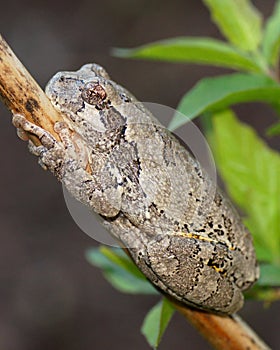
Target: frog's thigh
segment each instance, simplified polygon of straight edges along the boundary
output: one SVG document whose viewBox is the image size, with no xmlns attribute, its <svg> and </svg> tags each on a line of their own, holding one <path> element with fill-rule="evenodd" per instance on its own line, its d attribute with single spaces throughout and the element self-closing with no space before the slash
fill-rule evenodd
<svg viewBox="0 0 280 350">
<path fill-rule="evenodd" d="M 194 239 L 184 239 L 170 235 L 163 235 L 156 240 L 151 240 L 147 245 L 147 252 L 144 258 L 146 266 L 150 267 L 150 277 L 161 289 L 183 301 L 196 305 L 201 308 L 226 313 L 232 313 L 238 310 L 243 304 L 243 298 L 242 293 L 238 287 L 231 281 L 227 277 L 226 273 L 208 265 L 209 260 L 212 259 L 215 253 L 215 246 L 204 241 L 201 242 Z"/>
</svg>

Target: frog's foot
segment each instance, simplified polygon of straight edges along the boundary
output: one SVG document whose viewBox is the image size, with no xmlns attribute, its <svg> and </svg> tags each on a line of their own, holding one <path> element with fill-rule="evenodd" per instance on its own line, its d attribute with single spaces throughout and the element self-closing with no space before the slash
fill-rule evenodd
<svg viewBox="0 0 280 350">
<path fill-rule="evenodd" d="M 24 140 L 28 140 L 28 135 L 32 134 L 36 136 L 40 140 L 41 144 L 40 146 L 34 145 L 32 141 L 29 141 L 29 150 L 32 154 L 37 156 L 39 158 L 38 163 L 46 170 L 50 170 L 57 177 L 61 180 L 65 161 L 70 158 L 66 156 L 66 147 L 63 142 L 57 141 L 49 132 L 27 120 L 24 116 L 16 113 L 13 117 L 12 121 L 15 127 L 17 128 L 19 137 Z M 62 126 L 60 126 L 61 131 L 62 130 Z M 60 131 L 58 133 L 60 136 Z"/>
<path fill-rule="evenodd" d="M 59 122 L 55 123 L 54 130 L 59 136 L 61 141 L 57 141 L 52 134 L 40 127 L 30 122 L 23 116 L 19 114 L 15 114 L 13 117 L 13 124 L 18 130 L 18 134 L 21 139 L 27 140 L 29 134 L 36 135 L 42 144 L 39 146 L 34 145 L 32 141 L 29 141 L 29 150 L 31 153 L 39 158 L 38 163 L 46 170 L 50 170 L 60 181 L 66 169 L 71 172 L 78 167 L 83 167 L 85 168 L 88 161 L 88 153 L 86 147 L 84 147 L 82 142 L 77 135 L 71 133 L 65 122 Z"/>
<path fill-rule="evenodd" d="M 42 128 L 28 121 L 23 115 L 19 114 L 14 114 L 12 120 L 13 125 L 17 128 L 18 135 L 21 139 L 26 140 L 28 139 L 28 134 L 32 134 L 38 137 L 42 145 L 48 149 L 49 149 L 53 148 L 56 141 L 54 137 L 48 132 Z"/>
</svg>

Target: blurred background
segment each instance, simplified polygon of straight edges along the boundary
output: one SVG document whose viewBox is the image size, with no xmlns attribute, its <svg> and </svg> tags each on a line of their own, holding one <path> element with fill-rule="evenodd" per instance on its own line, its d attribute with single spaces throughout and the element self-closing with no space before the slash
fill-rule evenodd
<svg viewBox="0 0 280 350">
<path fill-rule="evenodd" d="M 16 133 L 10 122 L 12 116 L 1 103 L 0 144 L 1 233 L 0 256 L 0 348 L 10 350 L 61 349 L 75 350 L 110 349 L 150 349 L 139 330 L 147 310 L 158 301 L 158 297 L 125 295 L 116 291 L 104 280 L 101 271 L 89 265 L 84 256 L 85 250 L 98 244 L 77 227 L 66 208 L 60 184 L 49 174 L 41 169 L 34 158 L 27 152 L 26 145 L 16 137 Z M 184 35 L 221 37 L 217 29 L 211 22 L 206 8 L 197 0 L 154 1 L 146 0 L 94 0 L 66 1 L 10 0 L 1 3 L 0 20 L 1 32 L 16 53 L 40 84 L 44 86 L 52 75 L 59 70 L 75 70 L 84 63 L 95 62 L 105 66 L 112 78 L 128 88 L 141 101 L 149 101 L 166 105 L 175 108 L 183 94 L 202 77 L 223 74 L 227 71 L 201 66 L 127 60 L 112 57 L 110 53 L 111 47 L 130 47 L 165 38 Z M 247 302 L 240 314 L 272 348 L 278 348 L 280 343 L 279 325 L 280 317 L 280 303 L 275 303 L 267 309 L 260 303 Z M 186 322 L 181 316 L 176 314 L 163 339 L 160 349 L 210 349 L 209 345 Z M 274 111 L 261 104 L 247 104 L 235 108 L 240 118 L 255 127 L 262 136 L 265 127 L 275 121 Z M 272 11 L 275 0 L 252 1 L 267 17 Z M 268 140 L 270 146 L 279 149 L 279 139 Z M 95 230 L 101 230 L 97 222 Z"/>
</svg>

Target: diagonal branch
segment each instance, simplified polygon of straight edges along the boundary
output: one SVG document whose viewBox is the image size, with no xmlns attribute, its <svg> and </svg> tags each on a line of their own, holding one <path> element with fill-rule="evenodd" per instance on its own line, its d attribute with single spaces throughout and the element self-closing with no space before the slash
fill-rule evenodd
<svg viewBox="0 0 280 350">
<path fill-rule="evenodd" d="M 40 87 L 27 71 L 0 35 L 0 97 L 11 112 L 24 114 L 30 121 L 40 126 L 54 135 L 59 140 L 52 127 L 56 121 L 62 121 L 63 117 L 54 108 Z M 215 349 L 220 350 L 243 350 L 247 349 L 254 350 L 270 350 L 263 342 L 237 315 L 224 317 L 195 310 L 174 303 L 175 308 L 202 334 Z M 30 136 L 33 142 L 39 143 L 31 134 Z"/>
<path fill-rule="evenodd" d="M 258 336 L 239 316 L 235 314 L 230 316 L 221 316 L 187 308 L 179 305 L 175 305 L 176 309 L 201 333 L 213 347 L 214 349 L 221 350 L 268 350 L 270 349 Z"/>
<path fill-rule="evenodd" d="M 58 135 L 53 131 L 53 126 L 56 121 L 62 121 L 63 117 L 56 111 L 47 97 L 44 92 L 33 78 L 18 59 L 0 34 L 0 97 L 9 110 L 13 113 L 21 113 L 30 121 L 50 132 L 59 141 Z M 30 137 L 34 140 L 36 138 Z"/>
</svg>

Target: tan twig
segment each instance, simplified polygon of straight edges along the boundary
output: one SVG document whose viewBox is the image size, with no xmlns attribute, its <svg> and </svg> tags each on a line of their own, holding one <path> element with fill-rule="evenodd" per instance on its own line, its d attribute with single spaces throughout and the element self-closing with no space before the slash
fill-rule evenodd
<svg viewBox="0 0 280 350">
<path fill-rule="evenodd" d="M 49 131 L 57 138 L 58 138 L 53 129 L 53 124 L 64 119 L 57 113 L 44 93 L 14 54 L 2 37 L 0 35 L 0 97 L 11 111 L 24 114 L 29 120 Z M 204 336 L 215 349 L 222 350 L 228 349 L 229 350 L 267 350 L 269 349 L 247 325 L 237 316 L 227 317 L 219 316 L 190 309 L 180 305 L 174 304 L 176 308 L 186 319 L 192 323 L 195 328 Z"/>
<path fill-rule="evenodd" d="M 238 315 L 226 316 L 221 316 L 187 308 L 186 307 L 174 304 L 176 308 L 207 340 L 212 345 L 214 349 L 221 350 L 268 350 L 270 349 L 258 336 Z"/>
<path fill-rule="evenodd" d="M 55 110 L 43 91 L 15 55 L 1 35 L 0 36 L 0 97 L 11 112 L 23 114 L 27 119 L 48 131 L 54 135 L 58 139 L 58 135 L 56 135 L 53 129 L 53 124 L 57 121 L 62 121 L 63 119 L 56 110 Z M 38 143 L 35 139 L 30 137 Z"/>
</svg>

